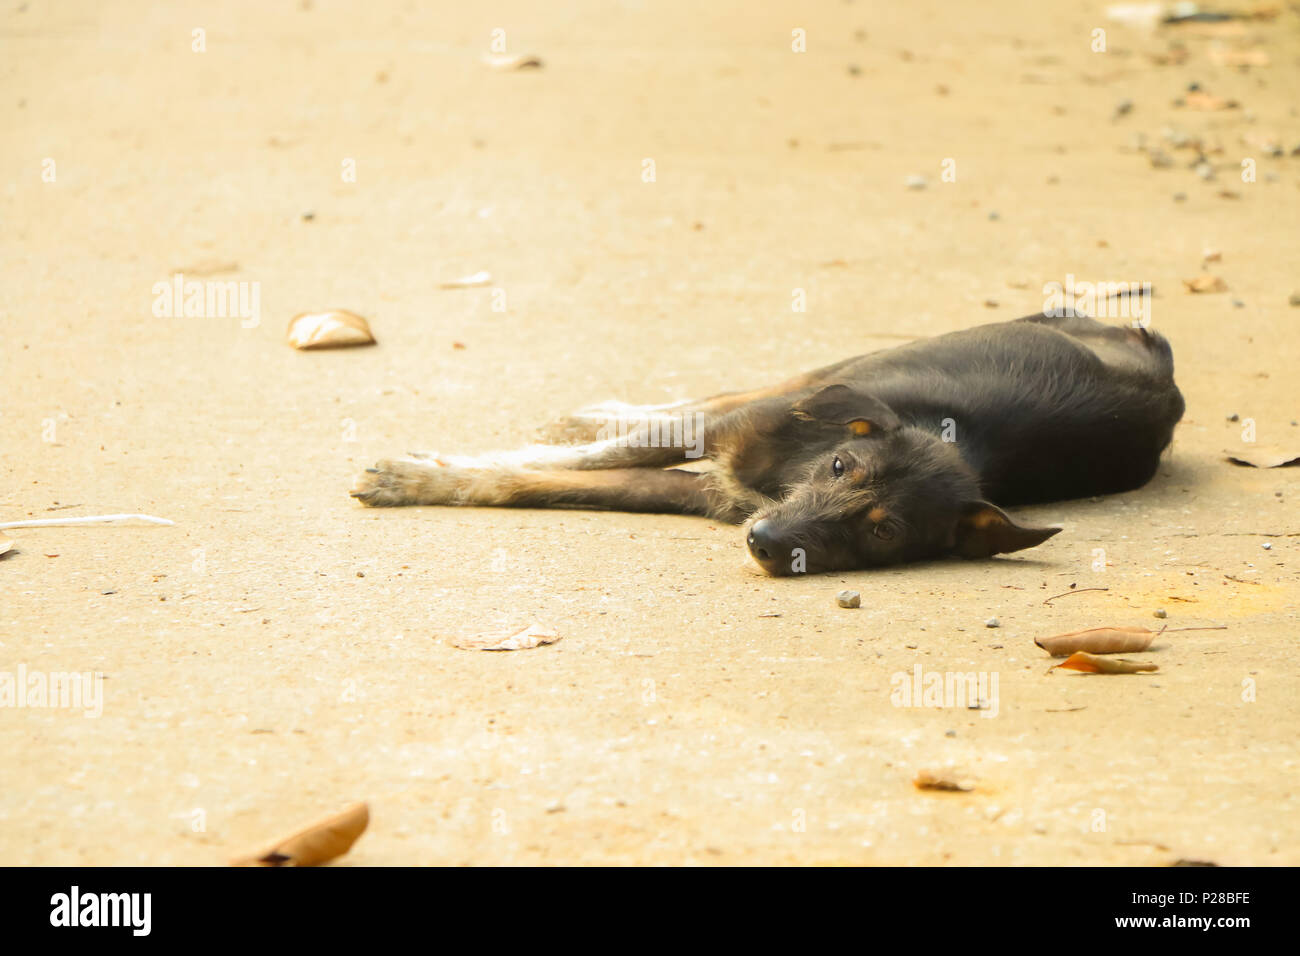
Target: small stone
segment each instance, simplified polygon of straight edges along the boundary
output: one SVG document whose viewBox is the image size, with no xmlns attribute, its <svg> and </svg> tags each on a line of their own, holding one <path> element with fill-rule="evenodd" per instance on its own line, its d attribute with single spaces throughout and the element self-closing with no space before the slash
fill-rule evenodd
<svg viewBox="0 0 1300 956">
<path fill-rule="evenodd" d="M 957 731 L 953 729 L 948 729 L 950 730 L 945 731 L 945 737 L 957 737 Z"/>
<path fill-rule="evenodd" d="M 1134 105 L 1132 100 L 1127 98 L 1117 102 L 1113 118 L 1117 119 L 1131 112 Z"/>
<path fill-rule="evenodd" d="M 1000 621 L 995 617 L 991 617 L 985 621 L 985 627 L 990 628 L 996 628 L 1000 627 Z"/>
<path fill-rule="evenodd" d="M 1148 153 L 1148 157 L 1150 164 L 1153 168 L 1168 168 L 1174 165 L 1171 157 L 1162 150 L 1156 149 Z"/>
<path fill-rule="evenodd" d="M 1187 197 L 1186 193 L 1180 192 L 1173 194 L 1173 200 L 1176 202 L 1182 202 L 1186 201 Z"/>
<path fill-rule="evenodd" d="M 301 215 L 302 221 L 310 221 L 314 220 L 315 216 L 315 211 L 304 211 Z"/>
<path fill-rule="evenodd" d="M 1165 609 L 1161 608 L 1154 611 L 1154 617 L 1159 619 L 1163 619 L 1167 618 L 1167 613 Z"/>
<path fill-rule="evenodd" d="M 1266 550 L 1271 550 L 1272 546 L 1270 542 L 1264 542 L 1261 547 Z"/>
<path fill-rule="evenodd" d="M 859 608 L 861 604 L 861 600 L 860 593 L 852 590 L 843 590 L 836 595 L 836 602 L 842 608 Z"/>
<path fill-rule="evenodd" d="M 1245 305 L 1244 301 L 1239 299 L 1232 299 L 1232 304 L 1234 308 L 1243 308 Z"/>
<path fill-rule="evenodd" d="M 1239 416 L 1236 412 L 1227 417 L 1228 422 L 1235 422 L 1239 421 Z"/>
<path fill-rule="evenodd" d="M 1292 293 L 1289 297 L 1288 302 L 1291 307 L 1300 307 L 1300 291 Z"/>
<path fill-rule="evenodd" d="M 906 177 L 905 184 L 906 188 L 914 190 L 921 190 L 927 188 L 928 184 L 928 180 L 924 176 L 915 174 Z"/>
<path fill-rule="evenodd" d="M 364 572 L 360 571 L 356 571 L 356 577 L 360 578 L 364 578 L 365 576 Z"/>
<path fill-rule="evenodd" d="M 1000 214 L 996 211 L 990 211 L 987 217 L 989 221 L 996 221 L 1000 220 Z"/>
<path fill-rule="evenodd" d="M 1214 171 L 1212 166 L 1207 162 L 1200 162 L 1195 166 L 1195 171 L 1199 177 L 1205 180 L 1211 180 L 1214 176 Z"/>
</svg>

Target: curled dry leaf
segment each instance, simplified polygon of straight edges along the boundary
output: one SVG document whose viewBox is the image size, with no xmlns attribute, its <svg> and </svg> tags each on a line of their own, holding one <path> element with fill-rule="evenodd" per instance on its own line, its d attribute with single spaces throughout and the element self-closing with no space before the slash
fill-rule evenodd
<svg viewBox="0 0 1300 956">
<path fill-rule="evenodd" d="M 1218 293 L 1227 291 L 1228 287 L 1221 277 L 1209 274 L 1202 274 L 1194 278 L 1182 280 L 1188 292 L 1195 293 Z"/>
<path fill-rule="evenodd" d="M 1231 49 L 1217 46 L 1211 48 L 1208 52 L 1210 60 L 1217 65 L 1231 67 L 1257 67 L 1268 66 L 1271 61 L 1268 53 L 1264 50 L 1259 48 L 1241 49 Z"/>
<path fill-rule="evenodd" d="M 300 867 L 321 865 L 346 853 L 365 830 L 369 821 L 369 812 L 367 803 L 360 802 L 351 805 L 340 812 L 318 820 L 254 853 L 233 860 L 231 866 Z"/>
<path fill-rule="evenodd" d="M 1156 635 L 1154 631 L 1140 627 L 1102 627 L 1083 630 L 1037 639 L 1035 643 L 1054 657 L 1067 657 L 1077 651 L 1083 651 L 1093 654 L 1129 653 L 1146 650 Z"/>
<path fill-rule="evenodd" d="M 1277 446 L 1264 445 L 1247 449 L 1225 450 L 1225 459 L 1236 465 L 1260 468 L 1286 467 L 1300 464 L 1300 449 L 1293 448 L 1287 449 Z"/>
<path fill-rule="evenodd" d="M 933 771 L 921 770 L 914 778 L 912 782 L 917 789 L 953 792 L 968 792 L 974 790 L 974 783 L 968 780 L 960 779 L 951 771 Z"/>
<path fill-rule="evenodd" d="M 14 543 L 12 539 L 0 533 L 0 554 L 3 554 L 7 552 L 12 548 Z"/>
<path fill-rule="evenodd" d="M 451 638 L 452 645 L 460 649 L 494 651 L 507 651 L 534 648 L 543 645 L 555 643 L 561 639 L 559 635 L 539 624 L 532 623 L 521 629 L 484 632 L 472 635 Z"/>
<path fill-rule="evenodd" d="M 535 55 L 511 54 L 484 54 L 484 61 L 486 65 L 495 70 L 502 71 L 510 71 L 526 69 L 540 69 L 543 65 L 543 61 Z"/>
<path fill-rule="evenodd" d="M 1159 665 L 1117 658 L 1109 658 L 1092 654 L 1085 651 L 1077 651 L 1053 669 L 1063 668 L 1088 673 L 1111 674 L 1128 674 L 1157 671 Z"/>
<path fill-rule="evenodd" d="M 1236 102 L 1201 91 L 1197 90 L 1186 93 L 1184 101 L 1189 108 L 1204 111 L 1216 111 L 1230 109 L 1237 107 Z"/>
<path fill-rule="evenodd" d="M 440 283 L 440 289 L 455 289 L 479 287 L 487 285 L 491 282 L 491 274 L 486 271 L 481 271 L 474 274 L 447 281 Z"/>
<path fill-rule="evenodd" d="M 335 348 L 376 344 L 366 319 L 347 311 L 331 311 L 300 314 L 292 319 L 288 327 L 287 338 L 290 345 L 297 349 L 304 350 Z"/>
</svg>

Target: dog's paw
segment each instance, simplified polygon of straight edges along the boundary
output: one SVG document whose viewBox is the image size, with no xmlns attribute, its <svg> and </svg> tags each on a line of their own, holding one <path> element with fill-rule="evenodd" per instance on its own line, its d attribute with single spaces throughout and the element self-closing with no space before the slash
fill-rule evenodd
<svg viewBox="0 0 1300 956">
<path fill-rule="evenodd" d="M 453 469 L 445 468 L 437 458 L 427 457 L 422 460 L 383 460 L 359 475 L 350 493 L 353 497 L 370 507 L 390 507 L 408 505 L 453 503 L 458 484 Z"/>
</svg>

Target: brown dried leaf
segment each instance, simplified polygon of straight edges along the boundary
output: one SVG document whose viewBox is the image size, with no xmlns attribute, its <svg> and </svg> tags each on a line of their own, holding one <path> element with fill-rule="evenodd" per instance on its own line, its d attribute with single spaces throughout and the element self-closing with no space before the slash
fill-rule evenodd
<svg viewBox="0 0 1300 956">
<path fill-rule="evenodd" d="M 1228 99 L 1210 94 L 1200 90 L 1195 90 L 1185 94 L 1184 101 L 1188 108 L 1204 111 L 1217 111 L 1235 108 L 1237 103 Z"/>
<path fill-rule="evenodd" d="M 1197 294 L 1204 293 L 1218 293 L 1227 291 L 1228 287 L 1221 277 L 1209 274 L 1202 274 L 1192 279 L 1183 279 L 1183 283 L 1189 292 Z"/>
<path fill-rule="evenodd" d="M 340 812 L 318 820 L 254 853 L 233 860 L 231 866 L 263 866 L 267 867 L 290 866 L 300 867 L 321 865 L 346 853 L 367 827 L 369 820 L 367 803 L 360 802 L 351 805 Z"/>
<path fill-rule="evenodd" d="M 14 543 L 12 539 L 0 533 L 0 554 L 3 554 L 7 552 L 12 548 Z"/>
<path fill-rule="evenodd" d="M 1287 449 L 1274 445 L 1265 445 L 1242 450 L 1224 450 L 1226 460 L 1236 465 L 1260 468 L 1286 467 L 1300 464 L 1300 450 L 1293 448 Z"/>
<path fill-rule="evenodd" d="M 1127 653 L 1147 650 L 1157 633 L 1142 627 L 1129 626 L 1125 627 L 1102 627 L 1083 630 L 1037 639 L 1035 643 L 1054 657 L 1066 657 L 1078 651 L 1100 654 Z"/>
<path fill-rule="evenodd" d="M 1077 651 L 1053 669 L 1063 668 L 1088 673 L 1111 674 L 1128 674 L 1154 671 L 1158 670 L 1158 665 L 1124 659 L 1102 657 L 1083 651 Z"/>
<path fill-rule="evenodd" d="M 472 635 L 451 638 L 452 645 L 460 649 L 494 651 L 507 651 L 534 648 L 543 645 L 556 643 L 561 639 L 559 635 L 536 623 L 531 623 L 522 629 L 485 632 Z"/>
<path fill-rule="evenodd" d="M 1247 29 L 1244 23 L 1237 21 L 1203 22 L 1183 21 L 1178 24 L 1178 32 L 1180 36 L 1192 36 L 1212 38 L 1244 37 L 1247 33 Z"/>
<path fill-rule="evenodd" d="M 917 789 L 951 792 L 969 792 L 975 789 L 973 782 L 963 779 L 958 779 L 952 771 L 928 771 L 924 770 L 917 773 L 912 782 Z"/>
<path fill-rule="evenodd" d="M 1271 61 L 1269 55 L 1265 50 L 1257 48 L 1247 49 L 1230 49 L 1216 46 L 1211 48 L 1208 52 L 1210 60 L 1217 65 L 1231 67 L 1244 67 L 1268 66 Z"/>
<path fill-rule="evenodd" d="M 296 349 L 307 350 L 357 346 L 376 344 L 366 319 L 345 310 L 330 311 L 300 314 L 292 319 L 287 330 L 287 342 Z"/>
</svg>

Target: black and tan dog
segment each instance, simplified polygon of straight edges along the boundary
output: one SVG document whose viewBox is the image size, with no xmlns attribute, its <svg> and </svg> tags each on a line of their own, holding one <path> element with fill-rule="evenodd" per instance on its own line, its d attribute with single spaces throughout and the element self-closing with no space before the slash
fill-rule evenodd
<svg viewBox="0 0 1300 956">
<path fill-rule="evenodd" d="M 666 406 L 599 405 L 551 427 L 549 435 L 589 441 L 578 445 L 549 444 L 474 458 L 428 455 L 381 462 L 362 476 L 352 495 L 370 506 L 423 505 L 562 506 L 695 514 L 748 525 L 747 544 L 756 562 L 771 575 L 866 568 L 947 555 L 981 557 L 1036 546 L 1061 529 L 1022 527 L 998 507 L 1120 492 L 1141 486 L 1150 479 L 1184 409 L 1167 341 L 1145 328 L 1112 327 L 1082 316 L 1035 316 L 961 331 L 844 361 L 770 388 Z M 675 468 L 698 456 L 712 466 L 701 472 Z"/>
</svg>

